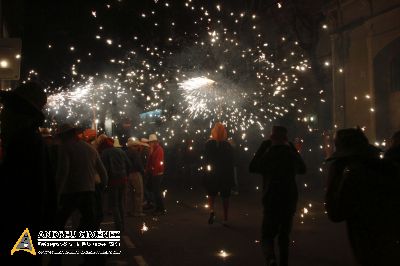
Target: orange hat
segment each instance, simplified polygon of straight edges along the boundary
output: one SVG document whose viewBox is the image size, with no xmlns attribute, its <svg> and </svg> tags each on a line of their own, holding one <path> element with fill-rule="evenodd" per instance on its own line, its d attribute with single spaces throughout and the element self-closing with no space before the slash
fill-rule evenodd
<svg viewBox="0 0 400 266">
<path fill-rule="evenodd" d="M 214 126 L 212 130 L 211 131 L 211 139 L 213 139 L 219 141 L 223 141 L 227 140 L 227 132 L 223 124 L 219 122 L 217 122 Z"/>
</svg>

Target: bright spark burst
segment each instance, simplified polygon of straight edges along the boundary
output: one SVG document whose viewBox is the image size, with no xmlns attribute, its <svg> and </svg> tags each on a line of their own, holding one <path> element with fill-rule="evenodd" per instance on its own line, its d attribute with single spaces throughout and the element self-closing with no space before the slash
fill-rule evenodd
<svg viewBox="0 0 400 266">
<path fill-rule="evenodd" d="M 189 112 L 189 116 L 195 118 L 202 114 L 203 114 L 209 110 L 208 103 L 214 99 L 222 99 L 216 96 L 216 91 L 213 87 L 213 84 L 215 84 L 215 81 L 204 77 L 195 77 L 197 78 L 192 78 L 178 84 L 183 91 L 182 93 L 185 99 L 188 104 L 187 111 Z"/>
<path fill-rule="evenodd" d="M 191 78 L 183 82 L 179 83 L 178 82 L 179 87 L 180 87 L 185 90 L 190 91 L 196 90 L 200 89 L 204 87 L 208 87 L 214 84 L 215 82 L 215 81 L 202 76 L 203 77 L 199 77 Z"/>
<path fill-rule="evenodd" d="M 67 89 L 59 88 L 52 94 L 48 96 L 47 107 L 47 111 L 50 117 L 58 117 L 59 123 L 64 122 L 71 122 L 77 125 L 88 121 L 97 122 L 101 117 L 110 113 L 113 107 L 118 104 L 119 108 L 118 114 L 123 118 L 130 108 L 127 92 L 122 88 L 120 83 L 107 77 L 103 79 L 97 79 L 90 77 L 82 83 L 78 82 L 71 86 L 73 87 Z"/>
<path fill-rule="evenodd" d="M 141 229 L 141 233 L 147 232 L 149 229 L 144 222 Z"/>
</svg>

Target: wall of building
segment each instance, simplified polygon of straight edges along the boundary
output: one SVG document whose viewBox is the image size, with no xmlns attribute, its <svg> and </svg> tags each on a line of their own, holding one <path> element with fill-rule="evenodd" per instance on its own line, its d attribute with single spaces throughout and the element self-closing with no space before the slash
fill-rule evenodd
<svg viewBox="0 0 400 266">
<path fill-rule="evenodd" d="M 400 130 L 400 97 L 398 92 L 391 92 L 389 88 L 390 64 L 394 56 L 399 53 L 400 35 L 400 0 L 349 0 L 345 1 L 337 1 L 329 7 L 327 12 L 332 28 L 331 40 L 332 52 L 333 102 L 334 125 L 338 128 L 360 126 L 364 128 L 366 133 L 371 140 L 387 138 L 396 130 Z"/>
</svg>

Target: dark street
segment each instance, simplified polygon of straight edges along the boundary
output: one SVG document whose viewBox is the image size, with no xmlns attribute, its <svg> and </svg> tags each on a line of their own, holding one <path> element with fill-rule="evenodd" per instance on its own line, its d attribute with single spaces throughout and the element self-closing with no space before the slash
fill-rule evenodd
<svg viewBox="0 0 400 266">
<path fill-rule="evenodd" d="M 122 238 L 122 255 L 112 257 L 108 260 L 107 265 L 147 265 L 151 266 L 220 265 L 241 266 L 264 265 L 264 259 L 259 245 L 262 210 L 260 202 L 261 192 L 257 191 L 248 191 L 232 197 L 230 220 L 227 228 L 218 221 L 218 214 L 223 214 L 220 200 L 216 203 L 217 221 L 214 225 L 207 225 L 208 213 L 205 207 L 207 203 L 204 191 L 187 190 L 183 191 L 168 191 L 166 195 L 168 214 L 161 216 L 154 216 L 150 214 L 143 218 L 127 217 L 127 231 Z M 354 264 L 343 223 L 337 224 L 328 221 L 320 200 L 314 200 L 310 209 L 302 220 L 300 210 L 296 214 L 291 242 L 290 259 L 291 265 L 298 266 L 318 265 L 323 266 L 349 266 Z M 113 219 L 109 216 L 103 224 L 104 228 L 112 229 Z M 80 261 L 79 259 L 68 257 L 71 266 Z M 299 208 L 311 202 L 300 199 Z M 225 251 L 227 257 L 221 257 L 221 251 Z M 143 223 L 148 228 L 144 230 Z"/>
</svg>

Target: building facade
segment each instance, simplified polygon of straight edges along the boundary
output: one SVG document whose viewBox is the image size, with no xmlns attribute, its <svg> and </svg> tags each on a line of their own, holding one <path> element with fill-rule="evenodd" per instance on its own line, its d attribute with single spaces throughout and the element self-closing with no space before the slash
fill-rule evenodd
<svg viewBox="0 0 400 266">
<path fill-rule="evenodd" d="M 326 12 L 331 32 L 330 36 L 331 40 L 332 91 L 333 123 L 335 128 L 339 128 L 359 126 L 363 128 L 371 141 L 387 139 L 395 131 L 400 130 L 400 0 L 337 0 L 330 3 L 326 8 Z"/>
</svg>

